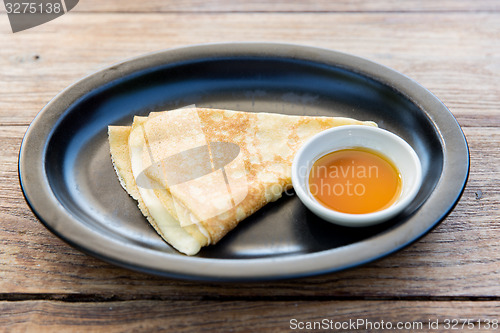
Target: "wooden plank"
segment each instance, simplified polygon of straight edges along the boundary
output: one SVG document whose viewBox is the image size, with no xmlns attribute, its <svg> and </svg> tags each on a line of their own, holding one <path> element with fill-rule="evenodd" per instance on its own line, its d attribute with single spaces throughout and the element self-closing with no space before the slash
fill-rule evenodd
<svg viewBox="0 0 500 333">
<path fill-rule="evenodd" d="M 191 332 L 258 332 L 322 331 L 337 332 L 384 331 L 390 330 L 410 332 L 450 331 L 454 330 L 467 331 L 497 331 L 500 314 L 500 302 L 473 301 L 446 302 L 434 301 L 329 301 L 315 302 L 293 301 L 223 301 L 139 301 L 111 302 L 71 303 L 48 301 L 0 302 L 0 326 L 8 331 L 23 332 L 85 331 L 100 332 L 146 331 Z"/>
<path fill-rule="evenodd" d="M 389 17 L 382 13 L 364 14 L 271 14 L 265 13 L 237 14 L 100 14 L 76 13 L 58 19 L 34 29 L 12 34 L 5 25 L 0 31 L 0 45 L 10 45 L 0 51 L 0 124 L 29 124 L 40 109 L 62 89 L 84 76 L 104 67 L 131 57 L 167 48 L 209 42 L 248 41 L 289 42 L 333 49 L 361 56 L 395 69 L 416 80 L 433 92 L 449 107 L 463 126 L 499 126 L 500 120 L 496 115 L 500 106 L 498 66 L 500 50 L 500 14 L 469 13 L 435 14 L 394 14 Z M 7 17 L 0 15 L 0 22 Z"/>
<path fill-rule="evenodd" d="M 191 13 L 212 12 L 333 12 L 455 12 L 500 11 L 500 6 L 497 0 L 479 0 L 475 1 L 467 0 L 423 1 L 409 1 L 387 0 L 378 1 L 348 0 L 335 1 L 323 0 L 279 0 L 273 1 L 251 0 L 199 0 L 177 1 L 152 0 L 145 2 L 110 0 L 106 1 L 92 0 L 87 0 L 79 2 L 72 12 L 90 12 L 94 13 L 117 12 L 129 12 L 138 13 L 153 12 L 157 13 L 162 12 L 186 12 Z M 6 13 L 6 7 L 0 6 L 0 13 Z"/>
<path fill-rule="evenodd" d="M 499 218 L 500 189 L 492 179 L 498 179 L 500 168 L 494 162 L 500 159 L 498 127 L 466 127 L 465 133 L 469 141 L 471 153 L 471 172 L 469 181 L 461 200 L 454 210 L 436 229 L 413 245 L 391 256 L 365 266 L 334 274 L 294 280 L 259 283 L 243 283 L 233 284 L 188 282 L 149 276 L 116 267 L 88 256 L 70 247 L 47 231 L 30 212 L 22 197 L 17 178 L 17 152 L 26 126 L 0 126 L 0 140 L 2 144 L 2 153 L 0 157 L 0 238 L 2 242 L 0 249 L 0 294 L 55 294 L 98 295 L 105 298 L 132 299 L 139 297 L 150 297 L 186 300 L 252 297 L 295 298 L 342 297 L 418 297 L 425 295 L 432 297 L 450 296 L 469 297 L 500 297 L 500 287 L 497 282 L 500 278 L 500 229 L 497 222 Z"/>
<path fill-rule="evenodd" d="M 345 0 L 339 1 L 317 0 L 281 0 L 273 1 L 251 0 L 236 0 L 232 1 L 220 0 L 208 0 L 168 1 L 156 0 L 144 2 L 125 2 L 117 0 L 105 1 L 87 0 L 82 2 L 74 9 L 78 11 L 105 12 L 219 12 L 250 12 L 254 11 L 265 12 L 346 12 L 371 11 L 376 12 L 385 11 L 389 12 L 426 11 L 494 11 L 500 9 L 499 2 L 491 0 L 472 1 L 468 0 L 424 1 L 405 1 L 389 0 L 379 1 Z"/>
</svg>

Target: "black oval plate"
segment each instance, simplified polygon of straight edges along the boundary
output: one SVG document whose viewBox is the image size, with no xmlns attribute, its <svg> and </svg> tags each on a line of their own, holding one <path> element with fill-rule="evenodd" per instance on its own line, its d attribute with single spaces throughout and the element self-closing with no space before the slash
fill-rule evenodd
<svg viewBox="0 0 500 333">
<path fill-rule="evenodd" d="M 335 271 L 362 264 L 392 253 L 418 239 L 442 220 L 458 201 L 467 180 L 469 169 L 469 155 L 467 143 L 459 125 L 447 108 L 431 93 L 412 80 L 388 68 L 360 58 L 328 50 L 287 44 L 249 43 L 232 43 L 192 46 L 150 54 L 109 67 L 83 79 L 64 90 L 41 111 L 28 129 L 21 147 L 19 162 L 20 181 L 27 201 L 36 215 L 52 232 L 80 250 L 112 263 L 144 272 L 173 277 L 215 280 L 255 280 L 299 277 Z M 390 221 L 374 227 L 354 229 L 336 226 L 319 219 L 309 212 L 294 195 L 289 195 L 265 207 L 243 222 L 215 246 L 205 248 L 196 257 L 188 257 L 177 252 L 161 240 L 139 211 L 136 204 L 120 186 L 111 163 L 107 138 L 107 125 L 130 125 L 133 115 L 146 115 L 150 112 L 192 105 L 256 112 L 264 111 L 295 115 L 343 116 L 372 121 L 402 137 L 415 149 L 422 162 L 424 181 L 416 200 L 405 212 Z"/>
</svg>

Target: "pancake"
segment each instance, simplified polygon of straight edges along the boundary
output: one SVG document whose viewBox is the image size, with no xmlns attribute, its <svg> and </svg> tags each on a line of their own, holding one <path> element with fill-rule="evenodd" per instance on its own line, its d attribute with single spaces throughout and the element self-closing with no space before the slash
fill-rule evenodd
<svg viewBox="0 0 500 333">
<path fill-rule="evenodd" d="M 141 211 L 160 236 L 177 250 L 188 255 L 194 255 L 204 246 L 215 244 L 240 222 L 267 204 L 280 198 L 285 190 L 291 188 L 291 166 L 295 153 L 308 138 L 328 128 L 344 125 L 356 125 L 377 126 L 372 122 L 364 122 L 344 117 L 312 117 L 199 108 L 189 108 L 160 112 L 153 112 L 147 117 L 135 117 L 132 126 L 109 126 L 108 133 L 112 160 L 122 187 L 136 200 Z"/>
</svg>

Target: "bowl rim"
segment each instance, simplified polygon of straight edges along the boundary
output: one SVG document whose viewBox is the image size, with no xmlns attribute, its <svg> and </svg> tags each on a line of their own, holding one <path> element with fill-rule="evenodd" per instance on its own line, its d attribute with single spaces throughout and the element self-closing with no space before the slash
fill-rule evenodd
<svg viewBox="0 0 500 333">
<path fill-rule="evenodd" d="M 344 125 L 325 130 L 309 138 L 299 149 L 296 154 L 292 163 L 292 181 L 296 194 L 304 205 L 321 218 L 329 222 L 345 226 L 359 227 L 373 225 L 383 222 L 403 211 L 413 200 L 416 196 L 422 184 L 422 169 L 421 162 L 417 154 L 410 144 L 397 135 L 383 128 L 358 125 Z M 401 173 L 400 163 L 397 160 L 391 159 L 381 150 L 369 146 L 357 145 L 347 146 L 345 145 L 337 146 L 334 142 L 329 149 L 319 149 L 323 152 L 316 154 L 312 160 L 305 160 L 304 155 L 311 149 L 318 150 L 319 145 L 317 143 L 338 132 L 351 132 L 351 136 L 354 130 L 354 136 L 359 137 L 365 136 L 369 137 L 380 136 L 384 137 L 394 144 L 404 149 L 415 168 L 414 181 L 405 195 L 390 206 L 382 210 L 374 212 L 362 214 L 353 214 L 336 211 L 326 207 L 312 197 L 308 189 L 307 181 L 308 175 L 312 166 L 319 158 L 337 150 L 350 148 L 361 147 L 377 151 L 392 161 Z M 304 170 L 304 162 L 307 172 L 301 175 L 300 169 Z"/>
</svg>

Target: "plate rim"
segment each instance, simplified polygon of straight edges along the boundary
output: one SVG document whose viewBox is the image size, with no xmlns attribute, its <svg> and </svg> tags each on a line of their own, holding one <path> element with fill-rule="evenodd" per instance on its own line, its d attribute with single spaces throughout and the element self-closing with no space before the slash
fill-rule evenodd
<svg viewBox="0 0 500 333">
<path fill-rule="evenodd" d="M 470 172 L 470 156 L 467 140 L 458 122 L 451 112 L 434 94 L 409 77 L 388 67 L 361 57 L 329 49 L 289 43 L 238 42 L 234 43 L 213 43 L 184 46 L 149 53 L 128 59 L 100 69 L 78 80 L 61 91 L 38 113 L 28 128 L 20 146 L 18 165 L 19 182 L 25 199 L 35 216 L 54 234 L 77 249 L 105 261 L 133 270 L 162 276 L 194 280 L 229 281 L 256 281 L 295 278 L 334 272 L 365 264 L 389 255 L 415 242 L 435 227 L 451 212 L 462 196 Z M 394 89 L 419 107 L 430 119 L 437 130 L 437 123 L 452 126 L 444 133 L 438 130 L 443 149 L 443 170 L 433 191 L 422 206 L 439 196 L 446 194 L 446 208 L 425 225 L 415 226 L 404 223 L 381 234 L 341 247 L 318 252 L 266 258 L 238 259 L 223 259 L 192 257 L 156 251 L 135 245 L 125 244 L 117 239 L 108 238 L 81 224 L 69 224 L 77 229 L 69 234 L 65 233 L 65 221 L 74 219 L 52 193 L 49 182 L 44 176 L 43 154 L 49 141 L 51 131 L 64 116 L 68 107 L 95 89 L 103 89 L 118 78 L 168 64 L 165 60 L 178 58 L 185 61 L 199 57 L 242 56 L 246 54 L 264 57 L 279 56 L 290 59 L 301 59 L 339 67 L 380 82 Z M 458 156 L 467 162 L 445 174 L 445 167 L 453 164 Z M 457 185 L 451 190 L 442 188 L 451 180 Z M 363 254 L 351 260 L 354 246 Z M 460 141 L 459 147 L 449 145 L 450 137 Z M 169 265 L 151 265 L 159 260 L 166 261 Z M 135 254 L 133 262 L 125 259 L 129 253 Z M 53 208 L 42 210 L 49 200 Z M 39 137 L 46 133 L 44 142 L 40 142 Z M 336 257 L 336 264 L 332 267 L 331 258 Z M 86 245 L 79 242 L 82 238 L 87 240 Z M 426 110 L 440 110 L 429 114 Z M 426 213 L 421 209 L 414 214 Z M 94 81 L 102 84 L 94 86 Z M 393 245 L 394 239 L 399 241 Z"/>
</svg>

